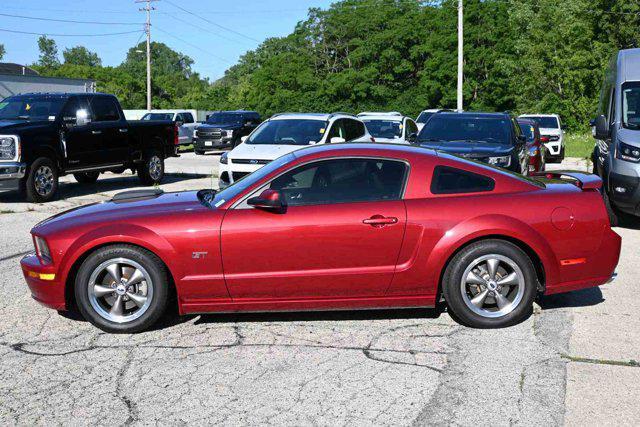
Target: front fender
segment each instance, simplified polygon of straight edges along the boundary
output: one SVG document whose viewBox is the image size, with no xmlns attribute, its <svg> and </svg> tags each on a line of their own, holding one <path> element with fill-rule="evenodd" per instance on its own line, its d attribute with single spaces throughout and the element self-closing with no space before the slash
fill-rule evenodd
<svg viewBox="0 0 640 427">
<path fill-rule="evenodd" d="M 434 247 L 428 259 L 428 270 L 432 275 L 430 283 L 439 283 L 448 261 L 459 249 L 471 242 L 480 239 L 493 237 L 497 238 L 504 237 L 521 242 L 533 250 L 542 262 L 547 283 L 554 283 L 559 276 L 558 261 L 551 247 L 541 234 L 529 225 L 517 219 L 499 214 L 479 216 L 460 223 L 446 232 Z"/>
</svg>

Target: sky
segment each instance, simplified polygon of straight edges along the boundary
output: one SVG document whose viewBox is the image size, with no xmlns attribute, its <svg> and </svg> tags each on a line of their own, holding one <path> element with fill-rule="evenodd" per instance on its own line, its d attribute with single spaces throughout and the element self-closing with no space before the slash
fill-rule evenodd
<svg viewBox="0 0 640 427">
<path fill-rule="evenodd" d="M 237 62 L 242 54 L 257 47 L 265 38 L 288 35 L 295 27 L 296 23 L 306 18 L 308 8 L 313 7 L 327 8 L 334 0 L 158 0 L 153 3 L 151 34 L 153 41 L 160 41 L 195 60 L 192 68 L 203 76 L 214 80 L 223 76 L 226 69 Z M 145 13 L 138 10 L 144 5 L 131 0 L 14 0 L 4 3 L 0 11 L 0 29 L 38 34 L 23 34 L 0 31 L 0 43 L 5 46 L 6 53 L 2 61 L 29 65 L 38 60 L 37 40 L 40 34 L 46 34 L 56 41 L 61 61 L 64 48 L 81 45 L 98 54 L 104 65 L 118 65 L 124 60 L 127 50 L 137 42 L 144 40 L 143 28 Z M 79 21 L 91 21 L 90 25 L 83 23 L 58 22 L 52 20 Z M 128 33 L 108 36 L 94 36 L 106 33 Z M 29 19 L 24 17 L 45 18 L 52 21 Z"/>
</svg>

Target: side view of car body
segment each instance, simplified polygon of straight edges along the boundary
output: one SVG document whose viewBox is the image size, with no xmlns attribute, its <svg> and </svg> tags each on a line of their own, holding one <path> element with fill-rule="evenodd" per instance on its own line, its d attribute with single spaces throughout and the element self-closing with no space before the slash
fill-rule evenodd
<svg viewBox="0 0 640 427">
<path fill-rule="evenodd" d="M 142 116 L 141 121 L 147 121 L 168 120 L 174 122 L 178 129 L 178 137 L 180 145 L 190 145 L 193 141 L 194 131 L 197 125 L 192 112 L 188 111 L 160 112 L 152 110 Z"/>
<path fill-rule="evenodd" d="M 374 140 L 361 120 L 355 116 L 347 113 L 281 113 L 273 116 L 264 122 L 249 136 L 243 139 L 243 143 L 221 156 L 219 170 L 219 187 L 223 188 L 252 173 L 271 161 L 285 154 L 313 145 L 321 145 L 329 143 L 358 142 L 373 142 Z"/>
<path fill-rule="evenodd" d="M 22 268 L 33 297 L 45 306 L 63 311 L 77 306 L 81 314 L 96 326 L 110 332 L 138 332 L 151 326 L 163 313 L 174 292 L 180 313 L 421 307 L 434 306 L 443 295 L 451 311 L 462 323 L 477 327 L 500 327 L 516 323 L 530 314 L 536 293 L 551 294 L 602 285 L 612 277 L 620 252 L 621 238 L 611 230 L 599 190 L 600 179 L 592 175 L 573 173 L 551 175 L 534 180 L 485 165 L 417 147 L 394 144 L 329 144 L 288 153 L 220 192 L 144 193 L 124 194 L 109 202 L 72 210 L 44 221 L 32 229 L 36 252 L 21 259 Z"/>
<path fill-rule="evenodd" d="M 542 142 L 540 131 L 537 122 L 527 119 L 519 119 L 517 121 L 523 134 L 527 139 L 527 148 L 529 152 L 529 173 L 545 171 L 546 166 L 546 147 Z"/>
<path fill-rule="evenodd" d="M 418 133 L 418 128 L 415 122 L 410 117 L 404 116 L 398 112 L 363 112 L 358 114 L 358 118 L 364 122 L 369 132 L 376 142 L 381 143 L 390 143 L 409 144 L 416 141 Z"/>
<path fill-rule="evenodd" d="M 640 216 L 640 49 L 620 50 L 612 59 L 605 75 L 598 111 L 598 116 L 594 121 L 596 142 L 592 157 L 595 173 L 603 178 L 605 201 L 610 209 L 612 222 L 617 222 L 617 217 L 622 214 Z"/>
<path fill-rule="evenodd" d="M 558 114 L 526 114 L 519 116 L 519 118 L 533 120 L 537 122 L 540 130 L 542 141 L 545 145 L 547 149 L 547 155 L 546 162 L 551 163 L 561 163 L 565 156 L 565 142 L 564 138 L 565 134 L 564 127 Z"/>
</svg>

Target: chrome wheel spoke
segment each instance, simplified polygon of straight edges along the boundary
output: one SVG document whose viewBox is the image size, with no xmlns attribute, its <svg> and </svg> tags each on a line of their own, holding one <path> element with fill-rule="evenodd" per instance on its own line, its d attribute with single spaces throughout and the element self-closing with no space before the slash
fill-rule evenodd
<svg viewBox="0 0 640 427">
<path fill-rule="evenodd" d="M 519 282 L 519 278 L 517 274 L 518 273 L 512 272 L 503 278 L 497 281 L 497 284 L 501 286 L 513 286 L 518 284 Z"/>
<path fill-rule="evenodd" d="M 114 303 L 109 312 L 112 316 L 123 316 L 124 304 L 123 296 L 119 294 L 114 302 Z"/>
<path fill-rule="evenodd" d="M 480 285 L 485 285 L 486 283 L 487 282 L 472 271 L 470 271 L 466 278 L 466 282 L 471 284 Z"/>
<path fill-rule="evenodd" d="M 109 273 L 116 283 L 120 283 L 122 279 L 122 275 L 120 265 L 116 263 L 114 263 L 106 267 L 107 272 Z"/>
<path fill-rule="evenodd" d="M 499 309 L 502 310 L 510 304 L 510 301 L 500 293 L 499 292 L 495 292 L 493 296 L 494 296 L 495 299 Z"/>
<path fill-rule="evenodd" d="M 500 262 L 498 259 L 492 258 L 487 260 L 486 265 L 487 263 L 487 269 L 489 276 L 491 280 L 495 280 L 496 278 L 496 273 L 497 273 Z"/>
<path fill-rule="evenodd" d="M 471 303 L 479 308 L 483 306 L 486 299 L 489 293 L 489 291 L 485 289 L 485 290 L 476 295 L 472 300 L 471 298 Z"/>
<path fill-rule="evenodd" d="M 143 273 L 138 269 L 136 269 L 132 274 L 127 281 L 127 285 L 132 285 L 137 284 L 146 279 Z"/>
<path fill-rule="evenodd" d="M 95 284 L 93 290 L 96 296 L 96 297 L 101 298 L 108 295 L 112 294 L 116 291 L 113 288 L 98 284 Z"/>
<path fill-rule="evenodd" d="M 139 307 L 143 307 L 144 305 L 147 301 L 147 297 L 130 292 L 127 292 L 127 296 Z"/>
</svg>

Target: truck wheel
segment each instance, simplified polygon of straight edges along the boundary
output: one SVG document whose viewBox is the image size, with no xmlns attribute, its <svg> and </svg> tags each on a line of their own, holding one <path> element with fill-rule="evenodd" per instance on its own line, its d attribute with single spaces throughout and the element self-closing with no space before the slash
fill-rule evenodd
<svg viewBox="0 0 640 427">
<path fill-rule="evenodd" d="M 56 164 L 49 157 L 40 157 L 35 160 L 29 168 L 29 172 L 24 183 L 26 197 L 29 202 L 41 203 L 53 200 L 57 191 L 59 176 Z"/>
<path fill-rule="evenodd" d="M 618 226 L 619 222 L 618 214 L 612 204 L 608 195 L 607 191 L 604 187 L 601 191 L 602 191 L 602 195 L 605 206 L 610 222 L 610 227 L 614 227 Z"/>
<path fill-rule="evenodd" d="M 100 329 L 112 333 L 135 333 L 149 328 L 160 318 L 166 309 L 168 296 L 168 278 L 166 268 L 160 259 L 153 253 L 138 247 L 127 245 L 115 245 L 101 248 L 90 255 L 82 264 L 76 277 L 74 291 L 79 310 L 84 318 Z"/>
<path fill-rule="evenodd" d="M 513 244 L 502 240 L 483 240 L 469 245 L 456 254 L 447 266 L 443 279 L 443 293 L 453 316 L 463 324 L 477 328 L 498 328 L 513 325 L 525 319 L 532 311 L 533 302 L 537 292 L 537 277 L 531 260 L 520 248 Z"/>
<path fill-rule="evenodd" d="M 138 172 L 139 178 L 144 185 L 154 185 L 158 184 L 163 180 L 164 174 L 164 160 L 158 152 L 150 152 L 145 158 L 143 164 L 138 167 Z"/>
<path fill-rule="evenodd" d="M 204 151 L 198 150 L 194 150 L 195 155 L 204 155 L 205 153 Z"/>
<path fill-rule="evenodd" d="M 97 180 L 99 176 L 99 172 L 86 172 L 82 173 L 79 173 L 73 174 L 74 177 L 77 182 L 86 184 L 95 183 Z"/>
</svg>

